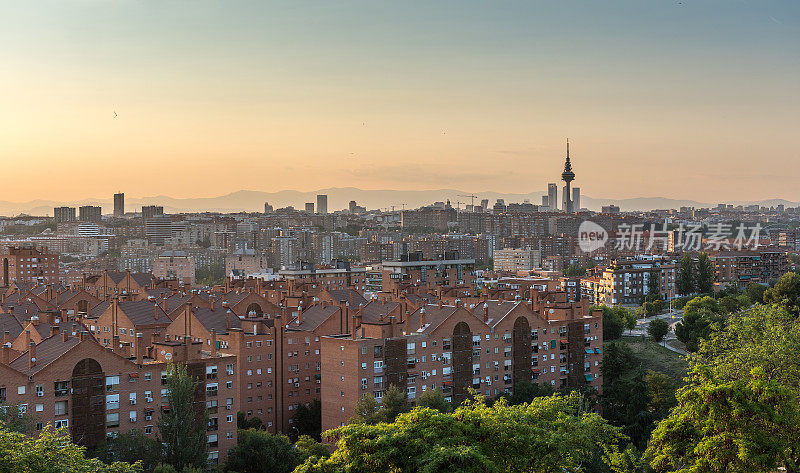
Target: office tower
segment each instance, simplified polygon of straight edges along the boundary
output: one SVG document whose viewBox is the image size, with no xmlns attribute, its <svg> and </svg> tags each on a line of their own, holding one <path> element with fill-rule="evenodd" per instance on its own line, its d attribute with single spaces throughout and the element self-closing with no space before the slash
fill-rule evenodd
<svg viewBox="0 0 800 473">
<path fill-rule="evenodd" d="M 565 196 L 564 194 L 564 210 L 567 212 L 573 212 L 573 203 L 570 197 L 570 190 L 571 182 L 575 179 L 575 174 L 572 170 L 569 153 L 569 143 L 567 139 L 567 148 L 566 159 L 564 167 L 564 171 L 562 173 L 562 179 L 566 184 L 564 187 Z"/>
<path fill-rule="evenodd" d="M 544 207 L 549 207 L 549 201 L 548 196 L 544 195 L 543 195 L 541 201 L 541 205 Z"/>
<path fill-rule="evenodd" d="M 172 224 L 170 216 L 162 214 L 151 215 L 145 221 L 145 233 L 147 238 L 152 244 L 163 245 L 166 239 L 172 237 Z"/>
<path fill-rule="evenodd" d="M 114 195 L 114 217 L 123 217 L 125 212 L 124 207 L 124 193 L 118 193 Z"/>
<path fill-rule="evenodd" d="M 482 199 L 481 202 L 481 206 L 483 210 L 484 211 L 486 211 L 488 209 L 489 199 Z"/>
<path fill-rule="evenodd" d="M 580 187 L 576 187 L 572 189 L 572 198 L 573 210 L 577 212 L 581 209 L 580 198 Z"/>
<path fill-rule="evenodd" d="M 76 208 L 72 207 L 58 207 L 54 209 L 54 219 L 56 223 L 72 222 L 76 221 Z"/>
<path fill-rule="evenodd" d="M 321 195 L 317 195 L 317 213 L 322 214 L 326 214 L 328 213 L 327 206 L 327 195 L 323 194 L 319 194 Z"/>
<path fill-rule="evenodd" d="M 314 212 L 314 203 L 312 202 L 308 203 L 305 203 L 305 212 L 308 213 L 313 214 Z"/>
<path fill-rule="evenodd" d="M 101 222 L 102 218 L 102 210 L 100 206 L 90 206 L 81 206 L 79 209 L 79 220 L 86 222 L 93 222 L 97 223 Z"/>
<path fill-rule="evenodd" d="M 551 210 L 556 210 L 559 208 L 558 203 L 558 189 L 557 184 L 551 182 L 548 186 L 548 200 Z"/>
<path fill-rule="evenodd" d="M 155 216 L 164 215 L 163 206 L 158 206 L 153 205 L 149 206 L 142 206 L 142 219 L 146 220 Z"/>
<path fill-rule="evenodd" d="M 351 214 L 352 214 L 356 213 L 357 205 L 356 201 L 355 200 L 351 200 L 349 203 L 349 210 Z"/>
</svg>

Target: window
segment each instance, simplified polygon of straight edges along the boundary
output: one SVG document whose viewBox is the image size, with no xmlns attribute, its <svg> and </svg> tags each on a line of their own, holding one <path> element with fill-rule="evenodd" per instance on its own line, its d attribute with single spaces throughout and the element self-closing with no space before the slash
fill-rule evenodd
<svg viewBox="0 0 800 473">
<path fill-rule="evenodd" d="M 106 427 L 109 428 L 118 427 L 119 425 L 119 413 L 109 413 L 107 414 L 106 415 Z"/>
<path fill-rule="evenodd" d="M 119 404 L 120 396 L 119 394 L 111 394 L 106 396 L 106 409 L 108 410 L 117 409 L 119 408 Z"/>
<path fill-rule="evenodd" d="M 38 384 L 35 386 L 36 396 L 39 397 L 43 397 L 44 395 L 44 385 L 42 384 Z"/>
<path fill-rule="evenodd" d="M 212 434 L 208 435 L 208 446 L 211 447 L 217 447 L 218 445 L 218 435 L 216 434 Z"/>
<path fill-rule="evenodd" d="M 119 376 L 107 376 L 106 379 L 106 392 L 119 392 Z"/>
<path fill-rule="evenodd" d="M 19 386 L 18 389 L 18 395 L 24 395 L 26 391 L 26 386 Z"/>
<path fill-rule="evenodd" d="M 218 384 L 216 383 L 208 383 L 206 386 L 206 395 L 209 396 L 217 396 L 218 390 Z"/>
<path fill-rule="evenodd" d="M 136 422 L 137 418 L 137 411 L 134 410 L 129 412 L 129 417 L 131 423 Z"/>
<path fill-rule="evenodd" d="M 149 402 L 153 402 L 153 400 L 152 391 L 145 391 L 144 393 L 145 401 L 149 403 Z"/>
<path fill-rule="evenodd" d="M 162 371 L 161 374 L 161 383 L 162 385 L 166 385 L 167 383 L 167 373 L 166 371 Z"/>
<path fill-rule="evenodd" d="M 227 364 L 226 367 L 226 371 L 227 375 L 233 375 L 234 373 L 234 364 Z"/>
<path fill-rule="evenodd" d="M 216 379 L 217 377 L 217 367 L 216 365 L 206 366 L 206 379 Z"/>
<path fill-rule="evenodd" d="M 135 392 L 129 394 L 129 399 L 130 405 L 136 405 L 136 394 Z"/>
<path fill-rule="evenodd" d="M 231 423 L 233 422 L 233 415 L 227 415 L 226 418 L 226 422 Z"/>
<path fill-rule="evenodd" d="M 144 427 L 144 433 L 147 434 L 152 434 L 153 426 L 151 425 Z"/>
<path fill-rule="evenodd" d="M 56 401 L 54 407 L 54 415 L 58 416 L 67 414 L 68 403 L 69 402 L 65 400 L 63 401 Z"/>
<path fill-rule="evenodd" d="M 54 427 L 57 429 L 63 428 L 67 428 L 69 425 L 69 420 L 67 419 L 64 419 L 60 420 L 56 420 L 54 423 Z"/>
</svg>

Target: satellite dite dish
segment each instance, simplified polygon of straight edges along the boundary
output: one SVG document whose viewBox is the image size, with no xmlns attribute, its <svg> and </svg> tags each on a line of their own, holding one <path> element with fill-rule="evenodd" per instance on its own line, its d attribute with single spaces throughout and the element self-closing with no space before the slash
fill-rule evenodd
<svg viewBox="0 0 800 473">
<path fill-rule="evenodd" d="M 168 361 L 169 360 L 172 358 L 172 353 L 166 353 L 165 357 Z"/>
</svg>

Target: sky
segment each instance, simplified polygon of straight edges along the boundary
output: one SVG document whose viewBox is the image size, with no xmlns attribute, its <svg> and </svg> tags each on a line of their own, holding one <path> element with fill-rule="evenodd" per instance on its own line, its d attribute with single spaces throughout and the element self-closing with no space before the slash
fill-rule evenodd
<svg viewBox="0 0 800 473">
<path fill-rule="evenodd" d="M 0 164 L 4 168 L 0 201 L 105 197 L 119 190 L 130 196 L 211 197 L 242 189 L 270 191 L 354 186 L 364 189 L 461 189 L 465 191 L 534 192 L 557 180 L 563 167 L 565 141 L 568 137 L 576 180 L 583 194 L 600 198 L 665 197 L 711 201 L 781 198 L 800 201 L 800 4 L 797 0 L 505 1 L 208 1 L 104 0 L 15 2 L 0 0 Z"/>
</svg>

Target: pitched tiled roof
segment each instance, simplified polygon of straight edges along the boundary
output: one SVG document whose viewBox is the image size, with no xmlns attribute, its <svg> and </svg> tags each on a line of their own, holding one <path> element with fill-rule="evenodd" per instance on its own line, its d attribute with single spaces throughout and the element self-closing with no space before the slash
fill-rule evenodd
<svg viewBox="0 0 800 473">
<path fill-rule="evenodd" d="M 119 302 L 119 310 L 127 316 L 135 326 L 155 324 L 169 324 L 171 320 L 160 306 L 150 301 L 144 300 L 139 301 L 123 301 Z M 157 310 L 159 314 L 159 319 L 155 320 L 155 313 Z"/>
<path fill-rule="evenodd" d="M 288 325 L 288 328 L 301 330 L 312 331 L 316 329 L 325 321 L 339 310 L 339 307 L 335 305 L 328 305 L 324 307 L 322 304 L 318 304 L 305 309 L 302 313 L 302 323 L 298 324 L 296 319 L 292 320 Z"/>
<path fill-rule="evenodd" d="M 6 313 L 0 313 L 0 337 L 6 331 L 8 331 L 11 338 L 13 339 L 17 337 L 22 333 L 23 327 L 21 323 L 17 319 L 11 315 Z"/>
<path fill-rule="evenodd" d="M 518 305 L 518 302 L 513 301 L 487 300 L 487 301 L 477 304 L 472 311 L 473 315 L 480 320 L 484 320 L 485 307 L 488 309 L 488 317 L 489 319 L 487 323 L 489 326 L 493 327 L 499 322 Z"/>
<path fill-rule="evenodd" d="M 28 351 L 26 351 L 9 364 L 11 367 L 28 375 L 32 375 L 41 370 L 81 342 L 80 337 L 71 337 L 65 342 L 60 335 L 57 335 L 43 340 L 36 346 L 36 364 L 33 368 L 29 368 L 29 360 Z"/>
<path fill-rule="evenodd" d="M 147 273 L 131 273 L 131 278 L 138 284 L 143 287 L 147 286 L 151 283 L 152 279 L 151 274 Z"/>
<path fill-rule="evenodd" d="M 342 289 L 340 290 L 332 289 L 327 291 L 333 298 L 335 300 L 341 302 L 349 302 L 351 307 L 358 307 L 360 303 L 366 305 L 368 301 L 358 292 L 352 289 Z"/>
<path fill-rule="evenodd" d="M 213 328 L 218 334 L 228 333 L 227 320 L 227 309 L 216 308 L 213 312 L 210 308 L 196 308 L 193 313 L 199 322 L 210 332 Z M 238 316 L 232 313 L 231 314 L 231 325 L 233 328 L 237 328 L 241 327 L 241 322 Z"/>
<path fill-rule="evenodd" d="M 364 306 L 362 314 L 364 323 L 376 323 L 389 322 L 388 315 L 391 311 L 395 310 L 401 305 L 397 302 L 392 302 L 372 301 Z"/>
</svg>

